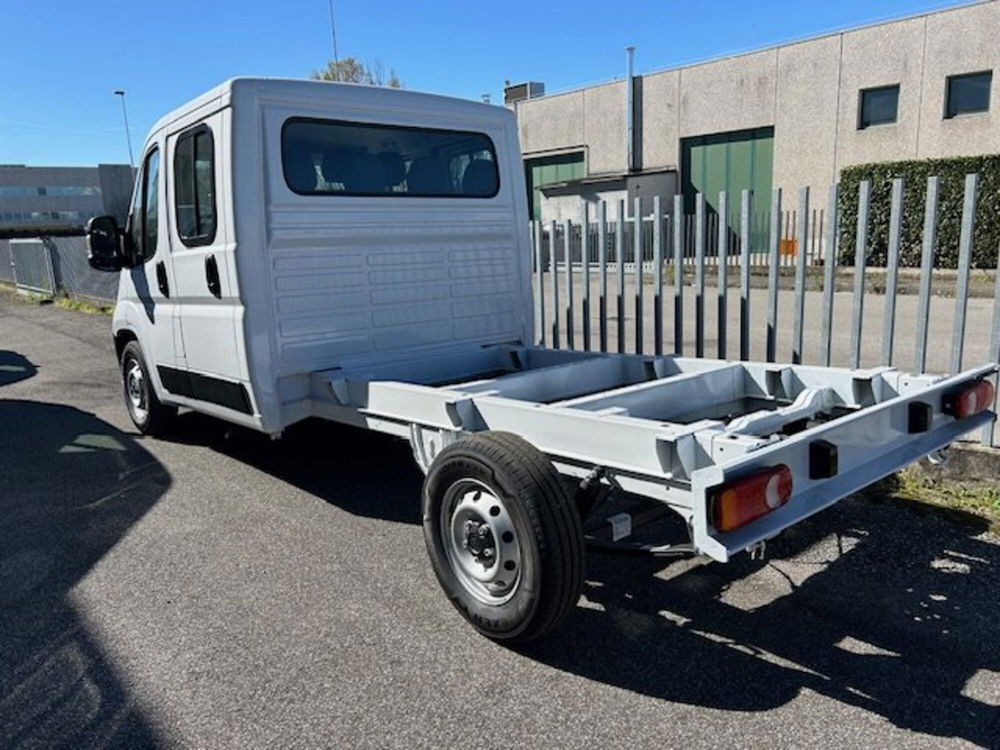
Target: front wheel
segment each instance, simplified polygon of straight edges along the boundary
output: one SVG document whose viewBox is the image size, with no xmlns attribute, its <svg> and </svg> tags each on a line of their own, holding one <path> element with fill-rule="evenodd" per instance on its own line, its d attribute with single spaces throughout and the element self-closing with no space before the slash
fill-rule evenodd
<svg viewBox="0 0 1000 750">
<path fill-rule="evenodd" d="M 443 449 L 429 468 L 423 491 L 423 529 L 429 555 L 440 584 L 453 604 L 479 632 L 494 640 L 517 645 L 540 637 L 557 627 L 577 603 L 582 585 L 584 544 L 579 516 L 550 461 L 527 441 L 507 432 L 482 432 L 467 437 Z"/>
<path fill-rule="evenodd" d="M 130 417 L 141 433 L 156 436 L 164 433 L 177 414 L 176 407 L 163 405 L 156 396 L 141 349 L 137 341 L 130 341 L 123 349 L 120 363 L 123 381 L 124 400 Z"/>
</svg>

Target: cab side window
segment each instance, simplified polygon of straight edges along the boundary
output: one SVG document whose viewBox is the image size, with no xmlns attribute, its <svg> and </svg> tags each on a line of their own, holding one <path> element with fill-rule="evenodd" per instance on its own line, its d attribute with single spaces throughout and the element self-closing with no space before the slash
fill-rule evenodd
<svg viewBox="0 0 1000 750">
<path fill-rule="evenodd" d="M 187 246 L 207 245 L 214 241 L 216 229 L 216 217 L 214 171 L 214 141 L 211 130 L 206 126 L 200 126 L 183 134 L 178 138 L 174 153 L 174 194 L 177 231 L 182 242 Z"/>
<path fill-rule="evenodd" d="M 129 230 L 135 250 L 137 263 L 142 264 L 154 257 L 157 249 L 158 229 L 158 203 L 159 153 L 158 149 L 152 149 L 146 157 L 133 194 L 133 201 L 129 218 Z"/>
</svg>

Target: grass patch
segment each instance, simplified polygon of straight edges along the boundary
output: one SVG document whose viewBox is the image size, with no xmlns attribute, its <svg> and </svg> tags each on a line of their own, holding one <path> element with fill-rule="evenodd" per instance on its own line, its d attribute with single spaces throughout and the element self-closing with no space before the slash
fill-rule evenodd
<svg viewBox="0 0 1000 750">
<path fill-rule="evenodd" d="M 114 305 L 110 305 L 98 304 L 87 300 L 65 296 L 60 296 L 55 298 L 53 304 L 57 307 L 64 309 L 87 314 L 104 315 L 109 315 L 113 313 L 114 309 Z"/>
<path fill-rule="evenodd" d="M 14 285 L 0 279 L 0 293 L 15 301 L 25 304 L 42 305 L 51 304 L 62 309 L 88 314 L 99 315 L 111 315 L 114 310 L 114 304 L 106 304 L 82 298 L 71 297 L 64 292 L 53 299 L 46 296 L 32 293 L 19 293 Z"/>
<path fill-rule="evenodd" d="M 864 494 L 873 499 L 885 499 L 901 501 L 905 503 L 919 503 L 944 510 L 947 515 L 962 521 L 962 516 L 972 515 L 987 522 L 990 533 L 1000 534 L 1000 483 L 989 481 L 940 479 L 931 477 L 915 469 L 910 468 L 901 471 L 869 488 Z"/>
</svg>

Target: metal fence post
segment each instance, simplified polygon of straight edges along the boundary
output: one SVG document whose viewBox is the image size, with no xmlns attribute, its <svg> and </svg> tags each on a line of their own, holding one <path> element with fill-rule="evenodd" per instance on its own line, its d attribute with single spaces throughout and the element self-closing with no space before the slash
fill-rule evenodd
<svg viewBox="0 0 1000 750">
<path fill-rule="evenodd" d="M 859 184 L 858 203 L 858 213 L 855 249 L 855 269 L 852 325 L 852 335 L 850 367 L 856 369 L 860 367 L 861 355 L 863 316 L 863 305 L 864 301 L 866 260 L 868 241 L 868 220 L 870 201 L 870 181 L 864 180 Z"/>
<path fill-rule="evenodd" d="M 993 317 L 992 321 L 989 360 L 994 363 L 1000 362 L 1000 252 L 998 255 L 994 291 Z M 994 421 L 984 426 L 982 431 L 981 442 L 988 446 L 993 445 L 996 425 Z M 993 411 L 997 412 L 997 406 L 1000 401 L 1000 395 L 995 391 L 995 395 L 993 407 Z M 993 381 L 995 389 L 1000 381 L 995 374 Z"/>
<path fill-rule="evenodd" d="M 626 218 L 626 200 L 619 200 L 618 211 L 618 217 L 616 223 L 615 240 L 617 268 L 617 297 L 616 301 L 617 313 L 617 349 L 619 353 L 625 353 L 625 296 L 624 229 Z"/>
<path fill-rule="evenodd" d="M 751 260 L 751 192 L 745 188 L 741 194 L 740 244 L 741 262 L 740 291 L 740 359 L 744 361 L 749 360 L 750 344 L 750 282 Z"/>
<path fill-rule="evenodd" d="M 706 228 L 705 223 L 706 215 L 704 194 L 699 192 L 696 197 L 695 222 L 695 306 L 696 336 L 695 357 L 704 357 L 705 329 L 705 310 L 704 305 L 705 281 L 704 277 Z"/>
<path fill-rule="evenodd" d="M 975 215 L 978 192 L 979 174 L 966 174 L 959 249 L 958 272 L 956 287 L 956 299 L 952 340 L 951 373 L 955 374 L 961 371 L 963 357 L 972 249 L 975 225 Z"/>
<path fill-rule="evenodd" d="M 886 270 L 886 286 L 884 299 L 882 365 L 892 366 L 893 356 L 899 257 L 902 226 L 902 206 L 904 183 L 900 177 L 892 180 L 892 192 Z"/>
<path fill-rule="evenodd" d="M 581 241 L 581 252 L 583 284 L 582 312 L 583 318 L 583 347 L 586 352 L 591 350 L 591 316 L 590 283 L 589 236 L 589 204 L 583 200 L 582 206 Z"/>
<path fill-rule="evenodd" d="M 543 348 L 546 344 L 545 319 L 544 269 L 543 262 L 541 222 L 536 220 L 532 222 L 532 236 L 535 259 L 536 287 L 538 321 L 539 343 Z"/>
<path fill-rule="evenodd" d="M 635 286 L 634 296 L 635 300 L 635 322 L 634 326 L 635 342 L 635 352 L 639 354 L 643 353 L 643 319 L 644 315 L 643 294 L 642 222 L 641 205 L 641 198 L 635 197 L 633 204 L 633 246 Z"/>
<path fill-rule="evenodd" d="M 717 264 L 717 316 L 718 346 L 717 350 L 719 359 L 725 359 L 727 352 L 727 322 L 728 246 L 729 242 L 728 229 L 728 195 L 726 191 L 721 191 L 719 195 L 718 211 Z"/>
<path fill-rule="evenodd" d="M 776 352 L 777 330 L 778 296 L 779 254 L 782 224 L 782 214 L 781 210 L 782 194 L 781 188 L 774 188 L 772 192 L 770 222 L 768 288 L 766 343 L 766 361 L 771 362 L 775 361 Z"/>
<path fill-rule="evenodd" d="M 810 191 L 809 187 L 800 188 L 799 197 L 799 208 L 798 212 L 801 218 L 798 223 L 798 233 L 796 241 L 796 262 L 794 292 L 795 306 L 794 310 L 793 333 L 792 360 L 793 364 L 801 364 L 803 351 L 804 315 L 804 294 L 807 246 L 809 235 L 809 211 Z"/>
<path fill-rule="evenodd" d="M 836 279 L 835 272 L 838 262 L 839 225 L 838 206 L 838 196 L 839 188 L 836 183 L 829 187 L 824 257 L 824 285 L 823 289 L 820 352 L 820 363 L 824 366 L 830 366 L 832 350 L 832 328 L 834 295 Z"/>
<path fill-rule="evenodd" d="M 552 346 L 557 349 L 560 348 L 559 325 L 560 312 L 559 311 L 559 296 L 556 251 L 557 222 L 553 220 L 550 227 L 549 247 L 550 263 L 552 302 L 553 309 L 552 324 Z"/>
<path fill-rule="evenodd" d="M 653 220 L 652 233 L 654 264 L 654 302 L 653 306 L 654 322 L 654 351 L 656 355 L 662 355 L 663 351 L 663 262 L 662 229 L 663 219 L 660 195 L 655 195 L 653 199 Z"/>
<path fill-rule="evenodd" d="M 674 350 L 676 355 L 682 355 L 684 346 L 683 335 L 683 289 L 684 229 L 683 199 L 681 195 L 675 195 L 674 200 L 673 226 L 674 232 L 674 283 L 673 287 L 674 305 Z"/>
<path fill-rule="evenodd" d="M 926 359 L 934 256 L 936 240 L 939 185 L 939 177 L 933 176 L 928 178 L 925 207 L 917 320 L 917 329 L 915 347 L 915 367 L 918 373 L 923 374 L 926 370 Z"/>
<path fill-rule="evenodd" d="M 565 283 L 566 293 L 566 306 L 565 311 L 566 319 L 566 341 L 568 349 L 575 349 L 575 344 L 573 288 L 572 255 L 571 251 L 572 235 L 572 222 L 567 219 L 564 224 L 564 250 L 566 279 Z"/>
<path fill-rule="evenodd" d="M 607 327 L 608 320 L 607 311 L 607 203 L 601 199 L 599 206 L 598 229 L 599 294 L 599 348 L 601 352 L 607 352 L 608 345 L 607 336 L 608 332 Z"/>
</svg>

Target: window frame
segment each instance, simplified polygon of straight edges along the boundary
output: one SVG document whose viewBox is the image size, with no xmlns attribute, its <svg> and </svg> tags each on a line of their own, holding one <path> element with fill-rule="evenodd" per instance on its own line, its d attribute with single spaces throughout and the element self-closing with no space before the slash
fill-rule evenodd
<svg viewBox="0 0 1000 750">
<path fill-rule="evenodd" d="M 985 69 L 965 73 L 955 74 L 947 76 L 945 81 L 944 104 L 943 119 L 950 120 L 970 115 L 985 114 L 990 112 L 992 103 L 993 77 L 993 69 Z M 985 108 L 960 112 L 950 113 L 951 95 L 951 88 L 952 82 L 961 79 L 973 78 L 979 76 L 989 76 L 989 86 L 987 92 L 986 104 Z"/>
<path fill-rule="evenodd" d="M 866 130 L 875 127 L 894 125 L 898 124 L 899 120 L 899 97 L 901 89 L 900 83 L 882 85 L 863 88 L 859 90 L 858 101 L 857 130 Z M 864 118 L 864 111 L 865 95 L 890 90 L 895 90 L 896 95 L 895 110 L 894 118 L 890 121 L 874 122 L 865 123 Z"/>
<path fill-rule="evenodd" d="M 494 140 L 489 134 L 479 131 L 382 123 L 300 116 L 292 116 L 283 121 L 280 133 L 280 144 L 281 172 L 286 187 L 295 195 L 312 197 L 373 198 L 437 199 L 442 198 L 455 199 L 488 200 L 496 197 L 502 189 L 502 177 Z M 329 125 L 343 125 L 397 131 L 411 131 L 441 133 L 481 137 L 486 139 L 496 172 L 496 184 L 494 192 L 489 195 L 470 195 L 458 193 L 437 193 L 381 192 L 339 192 L 318 190 L 308 191 L 297 191 L 289 181 L 285 167 L 286 161 L 286 130 L 289 125 L 302 122 Z"/>
<path fill-rule="evenodd" d="M 160 217 L 158 205 L 158 223 L 155 243 L 151 254 L 147 254 L 145 245 L 147 235 L 146 231 L 148 186 L 149 182 L 149 163 L 155 154 L 159 160 L 160 147 L 157 142 L 145 152 L 142 159 L 134 190 L 139 196 L 138 206 L 133 196 L 125 231 L 131 238 L 134 249 L 133 266 L 144 265 L 155 258 L 159 248 L 159 223 Z M 134 230 L 137 217 L 139 222 L 139 232 L 140 242 L 136 243 Z M 157 171 L 157 179 L 162 172 L 158 162 Z M 159 192 L 160 186 L 157 182 L 156 188 Z M 160 196 L 158 192 L 157 197 L 158 204 Z"/>
<path fill-rule="evenodd" d="M 218 228 L 218 203 L 216 199 L 216 151 L 213 131 L 207 123 L 200 123 L 181 132 L 176 136 L 173 148 L 173 196 L 174 218 L 176 233 L 184 247 L 200 247 L 214 244 Z M 192 164 L 191 175 L 194 204 L 194 214 L 198 223 L 200 203 L 198 193 L 196 137 L 203 132 L 208 134 L 211 151 L 211 186 L 213 221 L 210 233 L 186 238 L 180 231 L 179 203 L 177 199 L 178 181 L 178 156 L 180 145 L 187 139 L 192 139 Z"/>
</svg>

